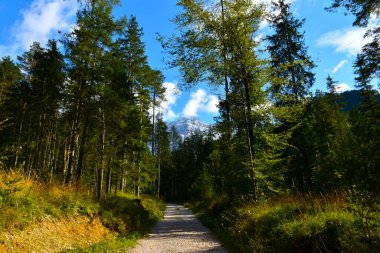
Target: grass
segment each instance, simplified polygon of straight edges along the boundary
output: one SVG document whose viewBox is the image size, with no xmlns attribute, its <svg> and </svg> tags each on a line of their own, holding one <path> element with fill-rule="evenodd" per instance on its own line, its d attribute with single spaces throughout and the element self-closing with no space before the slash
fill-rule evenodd
<svg viewBox="0 0 380 253">
<path fill-rule="evenodd" d="M 379 249 L 380 226 L 379 207 L 378 201 L 373 199 L 372 206 L 365 204 L 360 199 L 352 200 L 358 197 L 341 194 L 342 195 L 317 196 L 307 195 L 281 197 L 257 204 L 246 202 L 229 203 L 222 199 L 219 203 L 215 198 L 210 202 L 206 201 L 193 203 L 192 207 L 197 212 L 203 223 L 217 233 L 220 238 L 231 252 L 377 252 L 373 249 Z"/>
<path fill-rule="evenodd" d="M 124 237 L 113 237 L 103 241 L 97 244 L 91 245 L 90 247 L 84 248 L 78 247 L 71 249 L 62 251 L 61 253 L 81 253 L 94 252 L 103 253 L 101 252 L 108 253 L 112 252 L 116 253 L 120 252 L 126 252 L 128 248 L 135 246 L 137 241 L 140 237 L 139 236 L 131 235 L 132 236 Z"/>
<path fill-rule="evenodd" d="M 24 177 L 19 173 L 12 171 L 12 172 L 0 174 L 0 231 L 5 229 L 9 230 L 15 228 L 22 229 L 30 224 L 38 221 L 47 216 L 56 218 L 64 216 L 82 215 L 93 216 L 100 210 L 100 205 L 93 200 L 90 193 L 83 191 L 79 192 L 72 188 L 66 188 L 55 186 L 46 186 L 28 179 Z"/>
<path fill-rule="evenodd" d="M 74 231 L 77 233 L 65 233 L 65 237 L 73 237 L 67 239 L 57 238 L 63 240 L 67 246 L 64 252 L 123 252 L 127 248 L 133 246 L 137 239 L 144 235 L 154 223 L 162 218 L 165 205 L 160 199 L 149 196 L 141 196 L 141 204 L 137 203 L 134 195 L 123 193 L 111 196 L 100 202 L 95 201 L 91 192 L 84 189 L 78 190 L 74 188 L 51 185 L 47 186 L 28 179 L 18 172 L 13 171 L 6 173 L 0 173 L 0 238 L 0 252 L 5 251 L 14 245 L 30 244 L 29 235 L 38 233 L 45 236 L 51 231 L 61 230 Z M 99 231 L 97 239 L 91 240 L 85 236 L 91 237 L 94 229 Z M 34 241 L 41 241 L 45 240 L 34 236 Z M 31 251 L 34 245 L 29 245 Z M 46 249 L 46 251 L 53 251 L 53 249 Z M 56 234 L 52 236 L 64 236 Z M 13 241 L 16 237 L 18 242 Z M 56 227 L 59 223 L 61 227 Z M 12 252 L 17 250 L 13 248 Z"/>
</svg>

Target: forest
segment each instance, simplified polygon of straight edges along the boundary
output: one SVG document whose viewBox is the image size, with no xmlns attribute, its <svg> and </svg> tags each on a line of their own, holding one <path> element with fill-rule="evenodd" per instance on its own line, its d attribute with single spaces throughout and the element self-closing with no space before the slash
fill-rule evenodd
<svg viewBox="0 0 380 253">
<path fill-rule="evenodd" d="M 356 88 L 360 94 L 359 104 L 347 110 L 333 78 L 326 75 L 325 90 L 310 91 L 315 84 L 314 61 L 309 55 L 305 42 L 304 19 L 298 19 L 291 11 L 291 4 L 283 0 L 272 2 L 268 13 L 266 6 L 247 0 L 180 0 L 177 5 L 182 9 L 172 20 L 177 30 L 172 37 L 158 36 L 167 66 L 179 70 L 184 88 L 206 83 L 224 91 L 218 106 L 219 114 L 209 132 L 196 132 L 183 140 L 174 126 L 169 129 L 159 109 L 165 93 L 163 73 L 149 66 L 142 37 L 143 30 L 134 16 L 115 19 L 113 10 L 120 2 L 116 0 L 82 0 L 78 11 L 75 29 L 44 45 L 37 42 L 15 60 L 6 55 L 0 59 L 0 234 L 10 228 L 21 228 L 35 221 L 33 217 L 49 211 L 53 215 L 62 215 L 69 210 L 94 216 L 100 214 L 103 223 L 124 235 L 141 226 L 134 218 L 124 224 L 128 229 L 116 225 L 123 220 L 106 208 L 136 208 L 133 199 L 144 199 L 157 214 L 162 204 L 158 198 L 167 201 L 185 202 L 198 212 L 202 221 L 216 233 L 232 252 L 378 252 L 380 245 L 380 205 L 378 193 L 380 188 L 380 103 L 376 97 L 380 88 L 380 26 L 369 27 L 369 19 L 380 14 L 379 1 L 332 0 L 326 11 L 340 11 L 355 15 L 353 26 L 367 29 L 366 35 L 372 39 L 357 56 L 354 64 Z M 54 203 L 54 188 L 66 206 L 60 209 L 37 207 L 47 193 Z M 273 31 L 262 40 L 256 40 L 260 25 L 266 19 Z M 120 194 L 129 195 L 126 207 L 120 200 Z M 95 207 L 81 206 L 90 197 Z M 161 215 L 149 216 L 149 225 Z M 17 221 L 21 217 L 30 217 L 21 223 Z"/>
</svg>

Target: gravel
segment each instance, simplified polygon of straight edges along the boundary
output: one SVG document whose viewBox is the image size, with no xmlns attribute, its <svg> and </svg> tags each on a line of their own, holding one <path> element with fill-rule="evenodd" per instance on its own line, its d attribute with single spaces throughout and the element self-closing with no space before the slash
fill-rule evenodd
<svg viewBox="0 0 380 253">
<path fill-rule="evenodd" d="M 182 252 L 180 253 L 205 252 L 225 253 L 227 252 L 213 236 L 209 230 L 203 226 L 197 218 L 192 214 L 191 210 L 180 205 L 172 204 L 168 204 L 165 211 L 164 219 L 156 224 L 149 235 L 149 236 L 139 241 L 138 245 L 130 251 L 133 253 L 167 253 Z"/>
</svg>

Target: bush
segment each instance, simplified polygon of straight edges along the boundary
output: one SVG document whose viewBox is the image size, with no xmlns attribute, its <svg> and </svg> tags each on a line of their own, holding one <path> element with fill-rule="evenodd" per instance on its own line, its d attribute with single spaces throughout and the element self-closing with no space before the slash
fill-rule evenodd
<svg viewBox="0 0 380 253">
<path fill-rule="evenodd" d="M 150 227 L 153 224 L 163 217 L 163 212 L 165 205 L 162 201 L 156 198 L 148 196 L 142 196 L 140 206 L 137 202 L 134 195 L 126 194 L 118 194 L 117 196 L 113 196 L 107 199 L 102 205 L 101 217 L 105 225 L 111 229 L 117 231 L 123 235 L 133 232 L 145 233 Z"/>
<path fill-rule="evenodd" d="M 302 196 L 284 197 L 257 204 L 246 202 L 225 203 L 224 210 L 218 213 L 214 212 L 210 202 L 198 204 L 197 208 L 204 211 L 207 215 L 201 215 L 202 221 L 217 233 L 225 244 L 230 247 L 230 252 L 371 252 L 378 247 L 379 226 L 380 222 L 379 216 L 378 201 L 373 201 L 372 204 L 352 202 L 345 195 L 315 196 Z"/>
</svg>

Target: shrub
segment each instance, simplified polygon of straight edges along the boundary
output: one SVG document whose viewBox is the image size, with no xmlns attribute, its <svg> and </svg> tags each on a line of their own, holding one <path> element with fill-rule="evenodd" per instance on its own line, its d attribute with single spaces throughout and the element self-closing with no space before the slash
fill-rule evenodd
<svg viewBox="0 0 380 253">
<path fill-rule="evenodd" d="M 217 233 L 224 242 L 231 248 L 231 252 L 373 252 L 373 249 L 378 248 L 379 224 L 379 202 L 372 196 L 373 203 L 369 204 L 363 200 L 354 202 L 348 199 L 346 195 L 315 196 L 309 195 L 301 196 L 283 197 L 256 204 L 245 202 L 225 203 L 223 212 L 215 213 L 209 201 L 196 205 L 199 212 L 199 208 L 207 213 L 206 218 L 202 215 L 202 221 Z"/>
</svg>

